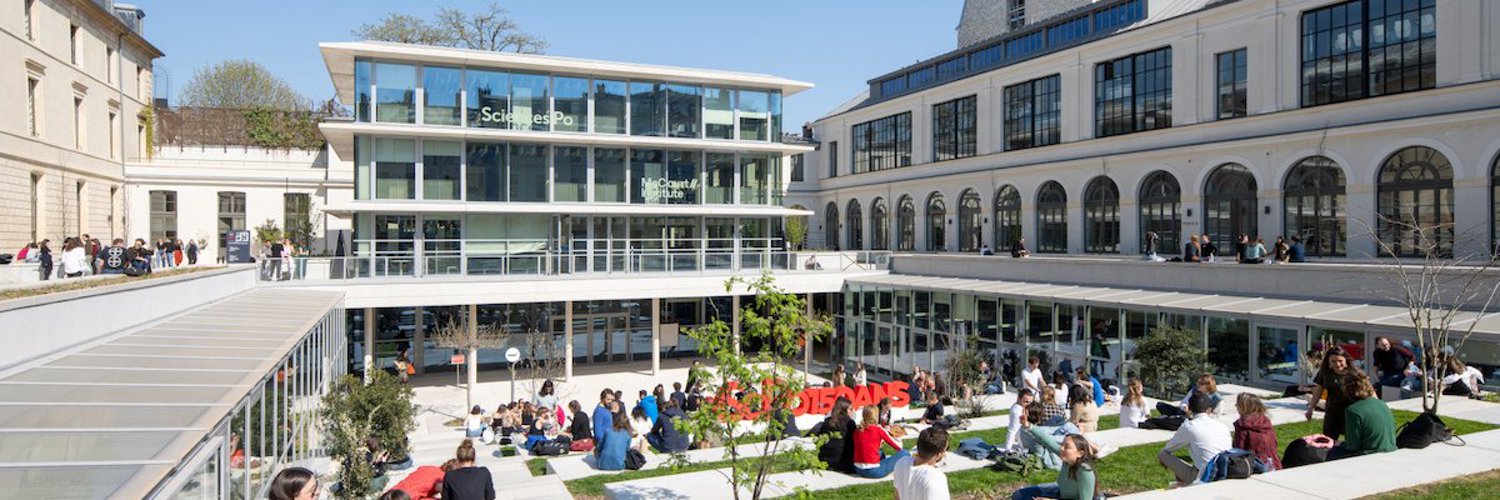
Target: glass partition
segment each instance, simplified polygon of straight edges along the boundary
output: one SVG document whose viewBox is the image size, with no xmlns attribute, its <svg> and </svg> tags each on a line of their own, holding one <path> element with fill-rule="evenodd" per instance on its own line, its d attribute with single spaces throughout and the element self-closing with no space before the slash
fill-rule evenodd
<svg viewBox="0 0 1500 500">
<path fill-rule="evenodd" d="M 734 202 L 735 175 L 735 155 L 728 153 L 707 153 L 705 198 L 705 202 L 711 204 L 729 204 Z"/>
<path fill-rule="evenodd" d="M 511 129 L 522 130 L 547 131 L 551 122 L 548 93 L 549 79 L 547 75 L 512 73 L 510 79 L 511 87 L 510 91 L 511 109 L 509 123 Z"/>
<path fill-rule="evenodd" d="M 700 134 L 700 123 L 702 107 L 702 88 L 694 86 L 673 84 L 666 86 L 667 98 L 667 122 L 670 136 L 682 138 L 698 138 Z"/>
<path fill-rule="evenodd" d="M 416 144 L 414 140 L 400 139 L 375 138 L 374 143 L 375 199 L 415 199 L 416 155 Z"/>
<path fill-rule="evenodd" d="M 367 122 L 371 121 L 372 100 L 371 96 L 372 82 L 372 64 L 366 60 L 355 60 L 355 100 L 354 105 L 356 122 Z"/>
<path fill-rule="evenodd" d="M 1312 348 L 1322 352 L 1332 345 L 1337 345 L 1349 355 L 1351 366 L 1357 370 L 1362 371 L 1366 370 L 1367 351 L 1364 332 L 1332 329 L 1315 326 L 1309 326 L 1308 331 L 1308 342 L 1312 344 Z"/>
<path fill-rule="evenodd" d="M 458 142 L 434 141 L 424 141 L 422 145 L 423 157 L 423 187 L 422 198 L 428 200 L 459 200 L 461 196 L 460 187 L 462 145 Z"/>
<path fill-rule="evenodd" d="M 554 150 L 554 165 L 553 202 L 587 202 L 587 175 L 588 149 L 584 147 L 574 147 L 556 146 Z"/>
<path fill-rule="evenodd" d="M 768 139 L 770 132 L 769 128 L 770 110 L 770 94 L 766 92 L 740 90 L 738 94 L 739 140 L 749 140 L 764 141 Z"/>
<path fill-rule="evenodd" d="M 733 139 L 735 126 L 734 113 L 734 91 L 726 89 L 708 87 L 704 89 L 703 102 L 704 114 L 703 118 L 704 126 L 704 137 L 711 139 Z"/>
<path fill-rule="evenodd" d="M 416 66 L 387 63 L 376 63 L 375 68 L 376 106 L 376 122 L 416 123 L 415 95 L 416 91 Z"/>
<path fill-rule="evenodd" d="M 577 78 L 556 76 L 552 78 L 553 106 L 552 125 L 554 131 L 575 132 L 588 132 L 588 114 L 589 82 L 588 78 Z"/>
<path fill-rule="evenodd" d="M 623 203 L 627 201 L 626 149 L 595 148 L 594 153 L 594 202 Z"/>
<path fill-rule="evenodd" d="M 626 133 L 627 84 L 625 82 L 604 80 L 593 80 L 594 98 L 593 131 L 597 133 L 616 134 L 622 134 Z"/>
<path fill-rule="evenodd" d="M 637 136 L 650 136 L 657 137 L 665 135 L 666 89 L 664 84 L 655 82 L 629 82 L 630 134 Z"/>
<path fill-rule="evenodd" d="M 689 151 L 670 151 L 668 156 L 667 181 L 661 190 L 665 202 L 671 204 L 698 204 L 700 200 L 699 193 L 701 188 L 700 175 L 701 168 L 700 164 L 701 158 L 699 152 Z"/>
<path fill-rule="evenodd" d="M 510 145 L 510 191 L 509 202 L 547 202 L 548 158 L 549 148 L 541 145 L 523 144 Z"/>
<path fill-rule="evenodd" d="M 660 150 L 632 149 L 630 153 L 630 181 L 633 187 L 631 202 L 639 204 L 659 204 L 666 203 L 660 184 L 667 179 L 664 152 Z"/>
<path fill-rule="evenodd" d="M 466 146 L 466 201 L 505 201 L 507 192 L 505 167 L 507 158 L 505 144 L 468 142 Z"/>
<path fill-rule="evenodd" d="M 425 67 L 423 71 L 423 123 L 429 125 L 459 125 L 461 118 L 461 87 L 462 72 L 459 68 Z"/>
<path fill-rule="evenodd" d="M 1089 306 L 1087 313 L 1090 326 L 1088 330 L 1089 342 L 1090 371 L 1094 373 L 1117 374 L 1123 368 L 1124 352 L 1121 337 L 1121 313 L 1119 309 L 1095 307 Z"/>
<path fill-rule="evenodd" d="M 1218 317 L 1207 317 L 1206 322 L 1206 343 L 1208 354 L 1208 362 L 1214 366 L 1220 383 L 1231 382 L 1245 383 L 1249 381 L 1249 367 L 1250 329 L 1248 320 Z"/>
<path fill-rule="evenodd" d="M 768 159 L 766 155 L 741 155 L 740 160 L 741 169 L 740 180 L 740 204 L 766 204 L 768 200 L 765 182 L 768 174 Z"/>
<path fill-rule="evenodd" d="M 1300 338 L 1300 329 L 1265 325 L 1259 325 L 1256 329 L 1256 374 L 1258 382 L 1290 385 L 1302 383 L 1300 371 L 1298 367 Z"/>
</svg>

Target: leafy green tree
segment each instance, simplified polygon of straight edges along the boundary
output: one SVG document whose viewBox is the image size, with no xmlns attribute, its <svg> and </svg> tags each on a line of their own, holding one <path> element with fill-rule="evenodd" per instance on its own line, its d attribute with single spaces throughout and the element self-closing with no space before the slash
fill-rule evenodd
<svg viewBox="0 0 1500 500">
<path fill-rule="evenodd" d="M 1158 326 L 1137 343 L 1132 357 L 1139 361 L 1143 387 L 1153 392 L 1155 397 L 1167 398 L 1185 394 L 1199 374 L 1212 372 L 1213 366 L 1206 361 L 1206 351 L 1202 344 L 1202 339 L 1197 331 L 1169 326 Z"/>
<path fill-rule="evenodd" d="M 791 216 L 784 219 L 784 231 L 786 241 L 790 249 L 800 249 L 805 242 L 808 232 L 808 221 L 806 216 Z M 792 209 L 803 210 L 805 209 L 799 205 L 793 205 Z"/>
<path fill-rule="evenodd" d="M 822 470 L 825 466 L 817 457 L 816 449 L 827 437 L 815 437 L 813 446 L 785 445 L 784 420 L 797 404 L 806 382 L 797 368 L 801 346 L 832 333 L 831 323 L 826 317 L 810 315 L 803 299 L 776 286 L 772 277 L 764 274 L 757 279 L 733 278 L 726 281 L 726 291 L 747 288 L 754 293 L 753 301 L 741 309 L 742 332 L 737 337 L 730 326 L 721 320 L 692 329 L 687 333 L 697 341 L 699 354 L 714 360 L 714 367 L 694 367 L 692 377 L 704 384 L 703 392 L 710 396 L 699 409 L 676 423 L 681 430 L 699 438 L 724 447 L 724 456 L 730 463 L 726 477 L 734 499 L 741 499 L 742 490 L 748 490 L 751 499 L 761 499 L 772 472 Z M 675 453 L 669 458 L 668 467 L 681 468 L 691 464 L 684 453 Z M 764 438 L 750 439 L 747 428 L 764 428 Z M 748 457 L 741 450 L 760 446 L 759 453 Z"/>
<path fill-rule="evenodd" d="M 451 47 L 500 52 L 543 53 L 548 43 L 538 36 L 524 32 L 499 3 L 490 3 L 485 7 L 470 12 L 449 7 L 440 8 L 434 19 L 428 20 L 407 14 L 391 13 L 378 22 L 363 25 L 352 31 L 355 37 L 368 40 Z"/>
<path fill-rule="evenodd" d="M 182 89 L 180 99 L 182 106 L 229 109 L 247 109 L 260 108 L 283 111 L 302 111 L 311 108 L 310 100 L 295 91 L 287 82 L 273 74 L 259 63 L 249 60 L 225 60 L 214 65 L 196 70 L 192 78 Z"/>
<path fill-rule="evenodd" d="M 380 492 L 369 491 L 369 482 L 374 472 L 365 455 L 367 436 L 377 439 L 392 461 L 402 460 L 409 455 L 407 435 L 415 429 L 415 408 L 411 402 L 413 393 L 410 386 L 382 370 L 374 370 L 368 373 L 369 379 L 368 385 L 357 375 L 347 375 L 337 380 L 328 394 L 324 396 L 321 409 L 321 425 L 326 450 L 335 463 L 341 464 L 339 478 L 341 485 L 340 498 L 369 498 Z"/>
<path fill-rule="evenodd" d="M 270 244 L 283 239 L 284 233 L 274 219 L 267 219 L 262 225 L 255 227 L 256 240 L 265 244 Z"/>
</svg>

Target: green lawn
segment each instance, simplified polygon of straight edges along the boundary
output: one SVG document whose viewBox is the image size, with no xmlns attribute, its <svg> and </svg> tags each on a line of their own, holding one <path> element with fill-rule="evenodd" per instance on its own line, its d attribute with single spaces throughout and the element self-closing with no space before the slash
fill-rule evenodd
<svg viewBox="0 0 1500 500">
<path fill-rule="evenodd" d="M 1428 484 L 1367 497 L 1368 500 L 1461 500 L 1493 497 L 1500 488 L 1500 468 L 1470 477 L 1464 477 Z"/>
<path fill-rule="evenodd" d="M 1164 488 L 1174 479 L 1168 470 L 1156 463 L 1156 456 L 1163 443 L 1152 443 L 1122 448 L 1099 462 L 1096 466 L 1101 487 L 1112 496 Z M 956 472 L 948 474 L 951 493 L 955 496 L 965 493 L 1003 494 L 1020 486 L 1054 481 L 1056 471 L 1042 471 L 1025 478 L 1015 473 L 998 471 L 990 468 L 983 468 Z M 887 498 L 893 495 L 890 482 L 880 482 L 816 492 L 819 499 L 866 500 L 870 498 Z M 1284 424 L 1276 427 L 1280 449 L 1284 449 L 1287 443 L 1303 436 L 1321 432 L 1321 420 Z M 1465 434 L 1495 429 L 1494 425 L 1445 417 L 1445 422 L 1461 434 Z M 984 437 L 989 443 L 1004 442 L 1005 429 L 956 433 L 951 438 L 953 442 L 972 437 Z M 1100 418 L 1099 430 L 1118 428 L 1118 416 L 1111 415 Z M 1419 415 L 1414 412 L 1394 411 L 1397 427 Z"/>
<path fill-rule="evenodd" d="M 534 458 L 526 461 L 527 467 L 533 476 L 540 476 L 548 474 L 547 467 L 546 458 Z"/>
<path fill-rule="evenodd" d="M 565 485 L 571 494 L 577 497 L 604 497 L 604 486 L 609 483 L 715 469 L 729 467 L 731 463 L 727 460 L 713 462 L 697 463 L 678 468 L 660 467 L 658 468 L 599 475 L 567 481 Z M 779 459 L 777 464 L 773 465 L 773 470 L 779 472 L 790 470 Z M 665 461 L 668 457 L 661 455 L 651 455 L 647 460 L 654 461 Z"/>
</svg>

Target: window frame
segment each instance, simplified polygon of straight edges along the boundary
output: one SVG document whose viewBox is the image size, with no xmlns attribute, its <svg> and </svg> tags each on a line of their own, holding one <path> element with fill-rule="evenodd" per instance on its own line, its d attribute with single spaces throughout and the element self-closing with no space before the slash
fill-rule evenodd
<svg viewBox="0 0 1500 500">
<path fill-rule="evenodd" d="M 932 105 L 932 162 L 944 161 L 975 156 L 977 152 L 977 95 L 971 95 Z"/>
<path fill-rule="evenodd" d="M 1095 137 L 1102 138 L 1168 128 L 1172 127 L 1172 93 L 1173 49 L 1171 45 L 1136 53 L 1095 64 L 1095 116 L 1094 125 Z M 1159 103 L 1154 107 L 1146 106 L 1147 102 Z M 1153 80 L 1156 86 L 1148 87 Z"/>
<path fill-rule="evenodd" d="M 1058 181 L 1048 181 L 1041 185 L 1037 192 L 1035 208 L 1037 239 L 1035 252 L 1040 253 L 1068 253 L 1068 211 L 1066 190 Z"/>
<path fill-rule="evenodd" d="M 1120 254 L 1120 232 L 1121 227 L 1120 204 L 1120 193 L 1117 184 L 1107 176 L 1100 175 L 1089 181 L 1085 188 L 1083 201 L 1084 215 L 1084 253 Z"/>
<path fill-rule="evenodd" d="M 1013 151 L 1052 145 L 1060 143 L 1061 101 L 1060 74 L 1055 74 L 1008 86 L 1003 89 L 1004 106 L 1003 117 L 1004 140 L 1002 144 L 1005 151 Z"/>
<path fill-rule="evenodd" d="M 1218 121 L 1248 116 L 1248 64 L 1246 47 L 1215 54 L 1215 116 Z"/>
</svg>

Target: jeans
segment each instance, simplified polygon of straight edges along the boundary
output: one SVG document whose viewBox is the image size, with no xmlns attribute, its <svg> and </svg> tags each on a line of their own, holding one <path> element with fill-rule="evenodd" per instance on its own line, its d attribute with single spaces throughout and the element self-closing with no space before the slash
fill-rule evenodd
<svg viewBox="0 0 1500 500">
<path fill-rule="evenodd" d="M 893 472 L 895 465 L 900 459 L 909 455 L 908 450 L 901 450 L 896 453 L 886 457 L 881 460 L 878 466 L 871 468 L 865 468 L 855 467 L 855 474 L 861 477 L 873 479 L 878 479 L 883 478 L 889 475 Z"/>
<path fill-rule="evenodd" d="M 1061 493 L 1059 485 L 1055 483 L 1050 483 L 1028 486 L 1015 491 L 1011 496 L 1012 500 L 1031 500 L 1037 498 L 1051 498 L 1056 499 L 1061 497 Z"/>
<path fill-rule="evenodd" d="M 1159 412 L 1161 416 L 1186 416 L 1186 413 L 1178 406 L 1165 402 L 1158 402 L 1156 406 L 1157 411 Z"/>
<path fill-rule="evenodd" d="M 1378 386 L 1400 387 L 1405 380 L 1405 374 L 1400 372 L 1396 372 L 1394 373 L 1386 374 L 1380 377 Z"/>
<path fill-rule="evenodd" d="M 1003 392 L 1003 388 L 1002 388 L 997 384 L 987 384 L 985 387 L 984 393 L 988 395 L 999 394 Z"/>
</svg>

